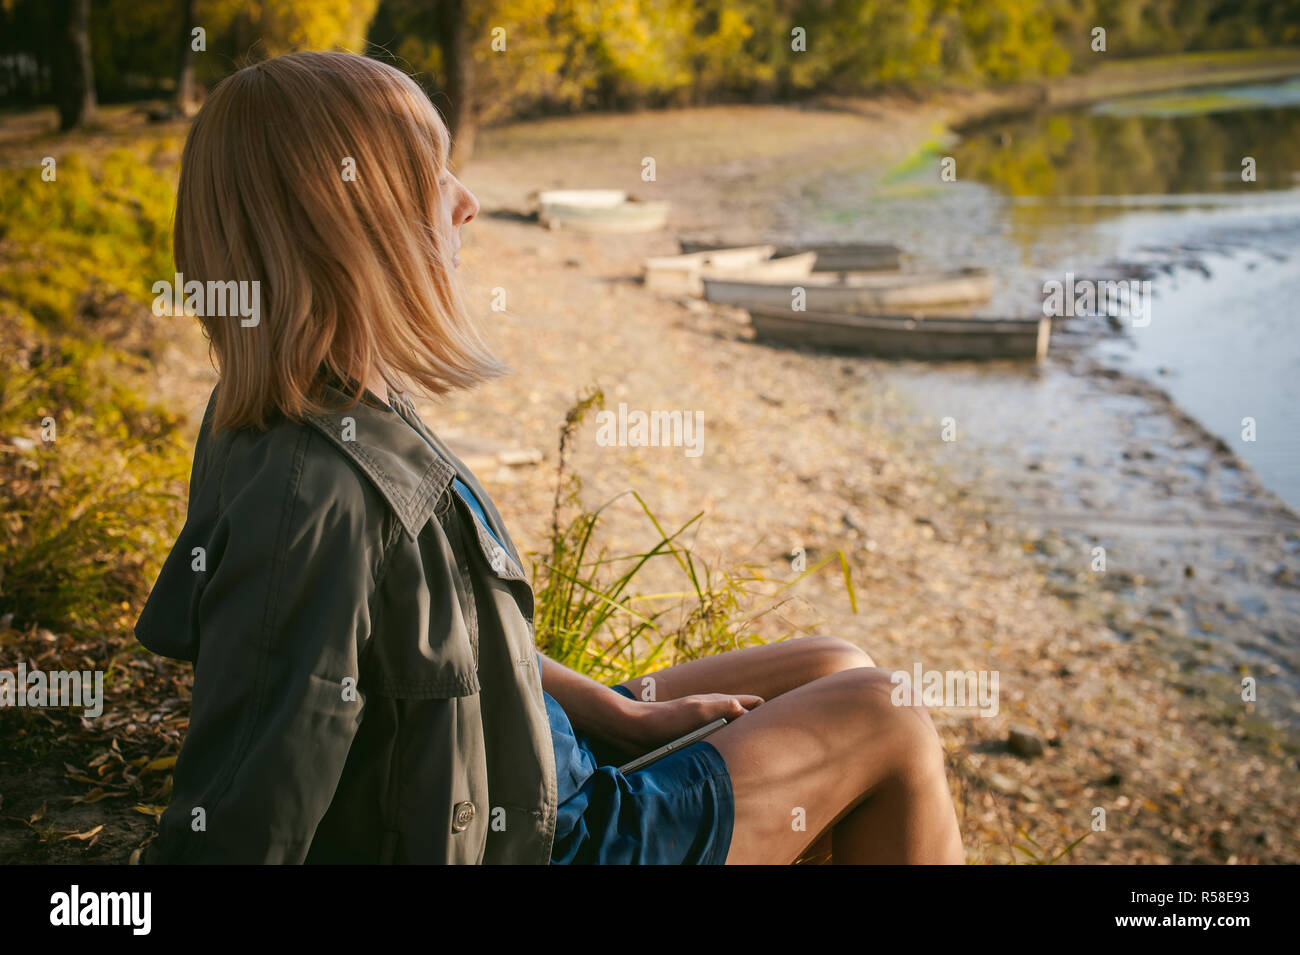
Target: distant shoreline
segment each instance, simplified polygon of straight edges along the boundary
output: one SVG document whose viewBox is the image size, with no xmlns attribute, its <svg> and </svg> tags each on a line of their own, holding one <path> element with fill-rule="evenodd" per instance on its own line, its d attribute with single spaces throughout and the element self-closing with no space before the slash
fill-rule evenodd
<svg viewBox="0 0 1300 955">
<path fill-rule="evenodd" d="M 923 103 L 946 106 L 946 126 L 952 133 L 965 134 L 980 127 L 1040 112 L 1074 108 L 1114 98 L 1207 87 L 1216 87 L 1275 81 L 1300 75 L 1300 48 L 1278 47 L 1255 50 L 1214 51 L 1105 61 L 1091 72 L 982 90 L 951 90 L 924 92 L 915 98 Z M 856 112 L 873 113 L 872 105 L 882 97 L 821 97 L 821 102 Z"/>
</svg>

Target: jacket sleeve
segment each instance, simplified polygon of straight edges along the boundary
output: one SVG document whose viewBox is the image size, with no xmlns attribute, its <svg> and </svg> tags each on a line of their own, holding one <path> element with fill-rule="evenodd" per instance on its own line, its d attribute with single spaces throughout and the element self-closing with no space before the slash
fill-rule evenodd
<svg viewBox="0 0 1300 955">
<path fill-rule="evenodd" d="M 242 483 L 226 501 L 211 539 L 209 575 L 194 609 L 199 639 L 190 724 L 175 768 L 173 794 L 148 862 L 299 863 L 307 856 L 316 828 L 331 803 L 362 716 L 364 702 L 358 690 L 360 654 L 370 636 L 370 606 L 384 539 L 361 475 L 349 467 L 325 467 L 310 462 L 305 453 L 312 438 L 304 430 L 293 448 L 268 448 L 225 470 L 240 474 Z"/>
</svg>

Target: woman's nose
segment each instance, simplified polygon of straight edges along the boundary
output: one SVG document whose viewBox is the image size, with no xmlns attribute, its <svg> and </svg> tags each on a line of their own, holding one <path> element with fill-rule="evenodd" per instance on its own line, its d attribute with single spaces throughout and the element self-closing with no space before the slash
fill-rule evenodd
<svg viewBox="0 0 1300 955">
<path fill-rule="evenodd" d="M 462 196 L 457 210 L 460 217 L 456 225 L 461 226 L 473 219 L 478 212 L 480 207 L 476 198 L 469 190 L 462 187 Z"/>
</svg>

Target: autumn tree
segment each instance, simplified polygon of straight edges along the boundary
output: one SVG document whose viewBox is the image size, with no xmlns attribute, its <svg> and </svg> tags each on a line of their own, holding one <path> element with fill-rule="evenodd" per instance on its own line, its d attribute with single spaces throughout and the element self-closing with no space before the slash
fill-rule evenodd
<svg viewBox="0 0 1300 955">
<path fill-rule="evenodd" d="M 53 84 L 55 103 L 58 110 L 61 130 L 70 130 L 93 120 L 97 108 L 91 55 L 90 32 L 90 0 L 55 0 L 53 51 Z"/>
<path fill-rule="evenodd" d="M 450 164 L 454 170 L 460 169 L 472 154 L 478 123 L 478 106 L 474 86 L 475 64 L 469 36 L 470 29 L 466 0 L 442 0 L 437 5 L 437 35 L 442 57 L 446 105 L 444 111 L 452 142 Z"/>
<path fill-rule="evenodd" d="M 192 32 L 194 28 L 197 0 L 178 0 L 178 22 L 179 30 L 177 55 L 175 105 L 182 115 L 193 115 L 197 108 Z"/>
</svg>

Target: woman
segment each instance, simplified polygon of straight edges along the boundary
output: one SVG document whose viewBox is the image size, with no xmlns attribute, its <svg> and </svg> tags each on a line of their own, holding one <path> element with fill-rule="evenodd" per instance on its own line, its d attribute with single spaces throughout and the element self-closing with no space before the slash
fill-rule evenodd
<svg viewBox="0 0 1300 955">
<path fill-rule="evenodd" d="M 460 228 L 478 212 L 475 198 L 447 171 L 447 130 L 410 78 L 379 62 L 342 53 L 297 53 L 239 70 L 216 88 L 191 129 L 184 151 L 174 234 L 175 264 L 187 283 L 250 283 L 260 315 L 199 314 L 220 371 L 197 442 L 187 521 L 135 629 L 144 646 L 196 665 L 191 719 L 150 861 L 375 862 L 791 862 L 819 839 L 837 862 L 959 862 L 963 854 L 937 736 L 924 710 L 891 706 L 889 677 L 856 647 L 829 637 L 799 639 L 682 664 L 609 689 L 534 652 L 533 600 L 515 547 L 483 487 L 417 415 L 407 393 L 443 394 L 504 372 L 466 316 L 455 277 Z M 628 776 L 613 767 L 723 715 L 733 721 L 707 739 Z"/>
</svg>

